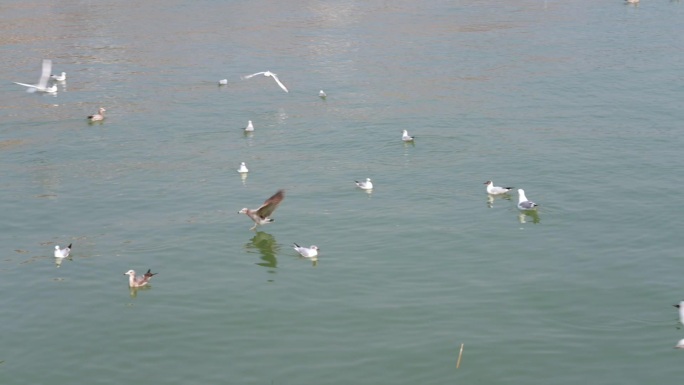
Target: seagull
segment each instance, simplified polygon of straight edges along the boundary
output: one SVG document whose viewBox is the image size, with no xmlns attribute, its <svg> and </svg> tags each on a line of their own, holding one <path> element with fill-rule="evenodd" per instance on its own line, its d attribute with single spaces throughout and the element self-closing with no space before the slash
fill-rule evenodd
<svg viewBox="0 0 684 385">
<path fill-rule="evenodd" d="M 62 249 L 60 249 L 59 245 L 55 245 L 54 257 L 58 259 L 63 259 L 68 257 L 70 253 L 72 245 L 73 244 L 69 244 L 68 246 Z"/>
<path fill-rule="evenodd" d="M 631 4 L 635 4 L 639 3 L 639 0 L 626 0 L 626 3 Z"/>
<path fill-rule="evenodd" d="M 228 84 L 228 80 L 226 79 L 222 79 L 221 80 L 220 79 L 218 83 L 219 87 L 221 85 L 226 85 Z"/>
<path fill-rule="evenodd" d="M 247 125 L 244 129 L 245 132 L 252 132 L 254 131 L 254 127 L 251 120 L 249 120 Z"/>
<path fill-rule="evenodd" d="M 326 94 L 323 90 L 320 90 L 319 93 L 319 97 L 323 99 L 326 99 L 327 95 Z"/>
<path fill-rule="evenodd" d="M 249 230 L 254 230 L 259 225 L 263 225 L 274 221 L 270 216 L 282 201 L 284 198 L 284 190 L 280 189 L 274 195 L 267 199 L 259 208 L 252 210 L 248 208 L 244 208 L 239 211 L 238 214 L 245 214 L 251 218 L 256 224 Z"/>
<path fill-rule="evenodd" d="M 518 189 L 519 199 L 518 206 L 517 204 L 518 209 L 523 210 L 531 210 L 535 209 L 538 205 L 535 203 L 526 199 L 525 193 L 523 189 Z"/>
<path fill-rule="evenodd" d="M 254 77 L 254 76 L 262 74 L 267 77 L 272 77 L 276 82 L 285 92 L 289 92 L 287 88 L 281 83 L 276 74 L 269 71 L 263 71 L 265 72 L 260 72 L 245 76 L 242 77 L 242 79 L 248 79 Z"/>
<path fill-rule="evenodd" d="M 507 193 L 515 187 L 504 187 L 494 186 L 492 181 L 487 181 L 483 184 L 487 185 L 486 190 L 488 194 L 494 195 L 498 195 Z"/>
<path fill-rule="evenodd" d="M 44 59 L 42 65 L 42 72 L 41 77 L 37 85 L 32 85 L 23 83 L 15 82 L 13 83 L 23 86 L 28 87 L 28 92 L 36 92 L 51 93 L 53 94 L 57 92 L 57 86 L 53 84 L 51 87 L 47 87 L 48 80 L 51 74 L 52 62 L 48 59 Z"/>
<path fill-rule="evenodd" d="M 56 75 L 52 74 L 50 77 L 51 80 L 58 82 L 62 82 L 66 81 L 66 72 L 62 72 L 61 75 Z"/>
<path fill-rule="evenodd" d="M 673 347 L 679 349 L 684 349 L 684 339 L 682 339 Z"/>
<path fill-rule="evenodd" d="M 684 301 L 680 301 L 680 303 L 673 306 L 679 309 L 679 311 L 680 323 L 684 324 Z"/>
<path fill-rule="evenodd" d="M 92 122 L 97 121 L 102 121 L 105 117 L 104 118 L 104 113 L 106 110 L 105 108 L 101 107 L 98 109 L 98 113 L 87 117 L 88 120 Z"/>
<path fill-rule="evenodd" d="M 403 130 L 402 136 L 402 140 L 405 142 L 409 142 L 414 140 L 415 137 L 413 136 L 409 136 L 407 130 Z"/>
<path fill-rule="evenodd" d="M 241 162 L 240 168 L 236 171 L 239 173 L 248 173 L 249 171 L 247 167 L 246 166 L 245 162 Z"/>
<path fill-rule="evenodd" d="M 135 288 L 142 287 L 147 285 L 152 277 L 158 273 L 151 273 L 151 269 L 148 270 L 144 275 L 140 277 L 136 277 L 136 274 L 134 270 L 130 270 L 123 274 L 129 276 L 129 288 Z"/>
<path fill-rule="evenodd" d="M 355 182 L 357 186 L 358 187 L 364 190 L 369 190 L 373 189 L 373 185 L 370 178 L 366 178 L 366 181 L 364 182 L 355 181 Z"/>
<path fill-rule="evenodd" d="M 319 248 L 315 245 L 311 245 L 308 249 L 307 247 L 302 247 L 295 243 L 294 244 L 294 248 L 302 257 L 309 258 L 315 258 L 318 256 L 318 252 Z"/>
</svg>

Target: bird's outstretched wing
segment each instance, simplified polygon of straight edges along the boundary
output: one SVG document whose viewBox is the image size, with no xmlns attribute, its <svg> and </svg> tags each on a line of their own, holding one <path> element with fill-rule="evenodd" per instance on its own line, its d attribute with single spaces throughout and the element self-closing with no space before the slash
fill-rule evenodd
<svg viewBox="0 0 684 385">
<path fill-rule="evenodd" d="M 284 198 L 284 190 L 281 189 L 272 196 L 265 201 L 263 205 L 259 207 L 256 211 L 257 215 L 261 218 L 264 219 L 270 216 L 278 206 Z"/>
<path fill-rule="evenodd" d="M 259 72 L 249 75 L 243 76 L 242 79 L 248 79 L 253 77 L 257 75 L 262 75 L 266 73 L 265 71 L 263 72 Z"/>
<path fill-rule="evenodd" d="M 48 59 L 44 59 L 42 65 L 42 70 L 41 77 L 37 85 L 37 88 L 41 89 L 45 89 L 47 87 L 47 83 L 51 74 L 52 68 L 52 61 Z"/>
<path fill-rule="evenodd" d="M 271 75 L 273 78 L 277 83 L 285 92 L 289 92 L 288 90 L 281 82 L 278 78 L 276 74 L 271 73 Z"/>
<path fill-rule="evenodd" d="M 12 82 L 15 84 L 31 88 L 35 89 L 39 86 L 35 85 L 25 84 L 26 83 Z"/>
<path fill-rule="evenodd" d="M 141 277 L 139 279 L 138 283 L 142 285 L 143 284 L 147 283 L 153 276 L 157 274 L 158 273 L 152 273 L 150 268 L 149 270 Z"/>
</svg>

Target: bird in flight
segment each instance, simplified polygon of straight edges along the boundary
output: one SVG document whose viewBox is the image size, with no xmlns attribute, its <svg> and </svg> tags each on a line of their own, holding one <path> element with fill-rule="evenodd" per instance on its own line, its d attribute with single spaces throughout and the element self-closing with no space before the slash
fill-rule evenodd
<svg viewBox="0 0 684 385">
<path fill-rule="evenodd" d="M 287 94 L 288 90 L 278 78 L 276 74 L 269 71 L 262 71 L 264 72 L 259 72 L 249 75 L 243 76 L 242 79 L 248 79 L 258 75 L 263 75 L 267 77 L 272 77 L 276 82 Z"/>
<path fill-rule="evenodd" d="M 14 83 L 28 88 L 27 92 L 38 92 L 49 93 L 53 94 L 57 92 L 57 86 L 54 84 L 48 87 L 47 85 L 50 78 L 52 67 L 52 61 L 48 59 L 44 59 L 42 65 L 42 71 L 41 76 L 38 83 L 34 85 L 16 82 Z"/>
<path fill-rule="evenodd" d="M 251 218 L 256 224 L 249 230 L 254 230 L 259 225 L 263 225 L 274 221 L 270 216 L 282 201 L 284 198 L 284 190 L 280 189 L 274 195 L 269 198 L 258 208 L 254 210 L 248 208 L 244 208 L 239 211 L 238 214 L 245 214 Z"/>
</svg>

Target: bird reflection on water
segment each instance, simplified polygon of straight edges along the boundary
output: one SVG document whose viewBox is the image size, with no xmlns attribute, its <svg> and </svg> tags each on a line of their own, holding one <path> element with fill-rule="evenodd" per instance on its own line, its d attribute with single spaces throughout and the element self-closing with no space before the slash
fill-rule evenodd
<svg viewBox="0 0 684 385">
<path fill-rule="evenodd" d="M 495 200 L 500 199 L 511 201 L 511 196 L 507 194 L 494 195 L 488 194 L 487 195 L 487 207 L 491 209 L 494 205 Z"/>
<path fill-rule="evenodd" d="M 144 286 L 142 287 L 129 287 L 129 293 L 131 298 L 136 298 L 137 296 L 138 291 L 143 291 L 152 289 L 151 288 L 151 286 Z"/>
<path fill-rule="evenodd" d="M 259 230 L 244 247 L 249 251 L 256 249 L 261 255 L 261 262 L 257 262 L 256 265 L 274 269 L 277 267 L 277 261 L 276 254 L 279 249 L 279 247 L 273 235 Z M 270 272 L 275 272 L 274 270 Z"/>
<path fill-rule="evenodd" d="M 531 218 L 533 223 L 538 224 L 536 223 L 540 223 L 540 218 L 538 212 L 535 210 L 527 210 L 525 211 L 521 211 L 518 216 L 520 223 L 523 224 L 527 222 L 527 217 Z"/>
</svg>

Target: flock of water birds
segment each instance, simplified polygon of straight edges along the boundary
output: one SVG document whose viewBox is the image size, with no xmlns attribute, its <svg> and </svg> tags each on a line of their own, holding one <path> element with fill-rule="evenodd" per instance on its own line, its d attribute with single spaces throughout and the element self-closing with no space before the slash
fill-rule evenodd
<svg viewBox="0 0 684 385">
<path fill-rule="evenodd" d="M 41 93 L 56 95 L 58 91 L 57 84 L 65 84 L 66 80 L 66 72 L 62 72 L 58 75 L 52 73 L 52 61 L 48 59 L 43 59 L 42 66 L 41 76 L 37 84 L 29 84 L 17 82 L 13 82 L 15 84 L 27 87 L 27 92 L 32 93 L 36 92 Z M 104 120 L 104 112 L 107 110 L 101 106 L 96 113 L 87 117 L 90 122 L 95 122 Z"/>
<path fill-rule="evenodd" d="M 36 84 L 16 82 L 13 83 L 27 88 L 27 92 L 56 95 L 58 91 L 58 84 L 65 85 L 67 77 L 65 71 L 58 75 L 52 74 L 52 60 L 44 59 L 42 63 L 41 76 Z M 258 226 L 273 222 L 270 216 L 284 198 L 284 190 L 279 190 L 256 209 L 243 208 L 239 213 L 244 213 L 254 221 L 253 231 Z M 129 288 L 138 288 L 147 286 L 151 278 L 157 273 L 152 273 L 150 269 L 144 274 L 140 276 L 132 269 L 125 273 L 129 278 Z M 318 253 L 318 246 L 303 247 L 294 242 L 293 248 L 302 257 L 316 260 Z M 57 266 L 61 265 L 62 261 L 70 257 L 73 243 L 63 248 L 58 245 L 55 246 L 54 255 Z M 273 78 L 279 87 L 286 92 L 290 92 L 287 88 L 279 79 L 276 74 L 269 71 L 264 71 L 241 77 L 246 80 L 259 75 Z M 99 122 L 104 120 L 106 109 L 101 106 L 96 113 L 87 117 L 89 122 Z M 365 190 L 372 190 L 372 184 L 368 178 L 365 182 L 357 182 L 358 186 Z M 243 161 L 237 171 L 242 174 L 250 172 Z M 251 119 L 244 129 L 247 133 L 255 130 Z M 219 80 L 219 86 L 229 84 L 227 79 Z M 321 90 L 318 95 L 325 100 L 327 95 Z M 404 130 L 404 140 L 414 140 L 410 138 Z"/>
<path fill-rule="evenodd" d="M 275 221 L 270 217 L 285 197 L 285 191 L 281 189 L 267 199 L 256 209 L 244 208 L 237 212 L 246 215 L 255 223 L 249 230 L 254 230 L 258 227 Z M 31 84 L 15 82 L 14 83 L 28 88 L 27 92 L 36 92 L 56 95 L 58 83 L 64 84 L 67 78 L 65 71 L 58 75 L 52 74 L 52 61 L 46 58 L 42 63 L 41 75 L 37 84 Z M 139 277 L 133 269 L 123 273 L 129 277 L 129 288 L 137 288 L 147 286 L 155 274 L 149 270 Z M 293 249 L 302 257 L 316 261 L 319 254 L 319 247 L 315 245 L 306 247 L 293 243 Z M 517 206 L 523 212 L 536 210 L 537 204 L 527 199 L 523 189 L 517 189 L 519 200 Z M 485 182 L 487 193 L 492 200 L 494 196 L 505 196 L 514 188 L 494 186 L 492 181 Z M 260 75 L 272 78 L 285 93 L 290 92 L 274 72 L 263 71 L 241 77 L 243 80 L 250 79 Z M 60 249 L 60 245 L 55 245 L 54 256 L 59 267 L 62 261 L 70 257 L 72 244 Z M 355 181 L 356 186 L 360 189 L 370 193 L 374 187 L 371 178 L 367 178 L 363 181 Z M 97 113 L 86 117 L 91 122 L 104 121 L 106 108 L 100 107 Z M 401 138 L 402 142 L 414 142 L 415 137 L 410 135 L 407 130 L 403 130 Z M 249 171 L 245 162 L 241 162 L 237 172 L 245 176 Z M 254 125 L 250 119 L 244 129 L 245 132 L 254 132 Z M 221 86 L 228 85 L 228 79 L 221 79 L 217 84 Z M 322 89 L 319 93 L 320 98 L 324 99 L 328 96 Z"/>
<path fill-rule="evenodd" d="M 285 197 L 285 191 L 281 189 L 267 199 L 256 209 L 243 208 L 237 213 L 246 215 L 255 223 L 249 230 L 254 230 L 258 227 L 275 221 L 270 217 Z M 64 84 L 66 80 L 66 73 L 52 74 L 52 61 L 46 58 L 42 63 L 41 77 L 36 85 L 18 82 L 14 83 L 28 88 L 28 92 L 36 92 L 56 95 L 57 91 L 57 84 Z M 129 288 L 134 289 L 147 286 L 154 275 L 149 268 L 143 275 L 137 275 L 135 271 L 131 269 L 124 273 L 128 278 Z M 506 197 L 515 187 L 507 187 L 495 186 L 492 180 L 484 182 L 490 204 L 495 197 Z M 536 212 L 538 204 L 528 199 L 523 189 L 517 189 L 518 197 L 517 208 L 523 213 Z M 319 247 L 315 245 L 307 247 L 294 243 L 292 248 L 302 257 L 316 261 L 319 254 Z M 54 253 L 55 261 L 58 266 L 71 255 L 72 243 L 61 249 L 59 245 L 55 246 Z M 249 79 L 259 75 L 272 78 L 283 91 L 290 92 L 280 80 L 276 74 L 269 71 L 263 71 L 241 77 L 244 79 Z M 356 186 L 360 189 L 371 193 L 374 187 L 371 178 L 366 178 L 365 181 L 355 181 Z M 93 122 L 104 121 L 106 108 L 100 107 L 96 113 L 87 117 L 88 121 Z M 674 306 L 679 310 L 680 323 L 684 325 L 684 300 Z M 415 136 L 410 136 L 407 130 L 403 130 L 401 138 L 402 142 L 414 142 Z M 241 162 L 237 172 L 244 176 L 249 172 L 245 162 Z M 243 131 L 250 133 L 254 131 L 253 123 L 250 119 Z M 684 339 L 681 339 L 673 348 L 684 349 Z M 218 83 L 219 87 L 228 85 L 228 79 L 221 79 Z M 322 89 L 318 94 L 323 100 L 328 96 Z M 625 0 L 629 3 L 638 3 L 639 0 Z"/>
</svg>

